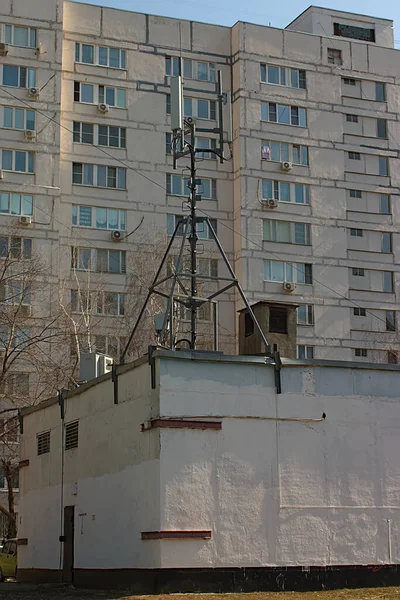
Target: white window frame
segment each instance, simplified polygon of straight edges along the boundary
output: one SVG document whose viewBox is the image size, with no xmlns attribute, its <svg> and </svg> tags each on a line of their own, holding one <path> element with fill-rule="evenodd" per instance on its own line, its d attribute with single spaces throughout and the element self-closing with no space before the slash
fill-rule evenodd
<svg viewBox="0 0 400 600">
<path fill-rule="evenodd" d="M 274 123 L 283 125 L 292 126 L 303 128 L 307 128 L 307 110 L 306 108 L 293 105 L 289 105 L 281 104 L 274 102 L 269 102 L 261 101 L 261 121 L 266 122 Z M 287 109 L 289 114 L 289 122 L 279 120 L 280 112 Z M 292 109 L 297 110 L 297 115 L 298 123 L 294 122 Z M 271 106 L 275 107 L 272 112 L 272 114 L 275 114 L 275 118 L 271 118 Z M 300 124 L 302 120 L 305 124 Z M 300 118 L 303 114 L 304 119 Z"/>
<path fill-rule="evenodd" d="M 263 200 L 274 199 L 280 202 L 301 205 L 310 205 L 310 186 L 307 184 L 292 183 L 284 181 L 263 179 L 261 185 Z M 296 202 L 297 190 L 301 189 L 302 202 Z M 288 189 L 288 199 L 281 199 L 286 197 L 286 195 L 282 194 L 282 189 Z M 271 188 L 270 193 L 267 189 L 267 186 Z"/>
<path fill-rule="evenodd" d="M 117 275 L 126 273 L 126 251 L 106 248 L 94 248 L 78 247 L 76 246 L 71 248 L 71 268 L 76 271 L 104 273 Z M 115 252 L 119 252 L 119 271 L 114 271 L 110 270 L 110 254 Z M 98 269 L 98 253 L 107 252 L 107 270 Z M 88 268 L 79 265 L 82 263 L 80 256 L 82 252 L 90 253 L 89 264 Z M 95 269 L 91 267 L 95 265 Z"/>
<path fill-rule="evenodd" d="M 167 173 L 166 176 L 166 185 L 167 195 L 178 196 L 188 196 L 190 192 L 189 188 L 187 186 L 186 182 L 188 182 L 189 178 L 184 176 Z M 197 190 L 197 194 L 202 195 L 202 198 L 206 200 L 217 200 L 217 180 L 205 177 L 198 177 L 202 182 L 208 180 L 211 194 L 211 198 L 202 194 L 201 185 L 198 186 Z M 174 182 L 180 182 L 180 192 L 173 192 L 174 186 Z"/>
<path fill-rule="evenodd" d="M 363 237 L 363 230 L 359 228 L 350 228 L 350 236 L 355 237 Z"/>
<path fill-rule="evenodd" d="M 0 189 L 0 215 L 5 215 L 16 216 L 20 215 L 29 216 L 33 216 L 34 196 L 29 194 L 23 194 L 15 192 L 2 192 Z M 4 211 L 1 207 L 3 202 L 8 196 L 8 212 Z M 19 203 L 19 211 L 15 211 L 15 205 Z"/>
<path fill-rule="evenodd" d="M 91 291 L 87 294 L 83 294 L 79 290 L 71 289 L 71 312 L 78 314 L 85 313 L 89 311 L 96 315 L 121 317 L 125 315 L 126 297 L 128 296 L 124 293 L 103 291 L 97 292 Z M 116 296 L 117 313 L 109 312 L 109 305 L 106 300 L 109 295 Z M 82 306 L 82 302 L 86 302 L 89 306 Z M 99 305 L 102 308 L 99 310 Z"/>
<path fill-rule="evenodd" d="M 127 168 L 110 165 L 96 165 L 89 163 L 78 163 L 72 162 L 72 185 L 78 185 L 86 187 L 93 187 L 105 189 L 122 190 L 127 190 Z M 103 168 L 107 169 L 106 170 L 106 183 L 109 179 L 109 169 L 116 169 L 116 175 L 115 179 L 116 183 L 116 186 L 100 185 L 97 184 L 99 176 L 99 169 Z M 78 182 L 74 181 L 74 165 L 81 165 L 82 169 L 82 182 Z M 84 182 L 85 178 L 85 169 L 89 170 L 92 169 L 92 179 L 93 183 L 89 184 Z M 119 174 L 124 172 L 125 185 L 122 187 L 118 185 L 119 179 Z"/>
<path fill-rule="evenodd" d="M 357 358 L 365 358 L 368 356 L 368 352 L 366 348 L 354 348 L 354 356 Z"/>
<path fill-rule="evenodd" d="M 308 167 L 309 165 L 309 157 L 308 146 L 300 144 L 295 144 L 287 142 L 282 142 L 275 140 L 271 140 L 267 141 L 265 140 L 261 142 L 262 159 L 263 157 L 263 150 L 265 147 L 267 156 L 266 160 L 279 163 L 286 161 L 291 161 L 294 165 Z M 275 145 L 279 145 L 279 158 L 274 158 L 272 150 L 273 144 Z M 306 162 L 296 162 L 294 149 L 297 148 L 300 161 L 305 154 L 306 158 Z"/>
<path fill-rule="evenodd" d="M 112 108 L 124 110 L 127 108 L 127 89 L 125 88 L 107 85 L 99 84 L 95 84 L 84 81 L 80 81 L 74 80 L 74 102 L 90 105 L 97 105 L 100 103 L 105 103 Z M 82 101 L 81 85 L 91 86 L 93 89 L 93 102 L 86 102 Z M 114 98 L 116 103 L 112 104 L 107 101 L 107 89 L 114 89 Z M 118 91 L 123 91 L 125 101 L 124 105 L 118 105 Z M 79 84 L 79 100 L 75 100 L 76 89 L 76 84 Z M 104 88 L 104 92 L 102 92 L 103 98 L 99 96 L 101 96 L 100 92 L 100 88 Z"/>
<path fill-rule="evenodd" d="M 27 238 L 19 236 L 14 236 L 0 235 L 0 240 L 3 240 L 0 244 L 0 250 L 3 244 L 3 241 L 7 239 L 7 255 L 0 255 L 0 259 L 4 258 L 20 260 L 29 260 L 32 258 L 33 240 L 32 238 Z"/>
<path fill-rule="evenodd" d="M 0 113 L 2 117 L 1 123 L 1 128 L 11 130 L 23 131 L 26 130 L 35 130 L 36 116 L 36 112 L 33 110 L 29 110 L 24 108 L 8 106 L 2 106 Z M 16 127 L 16 119 L 17 111 L 21 111 L 23 114 L 23 127 Z M 5 123 L 6 112 L 7 110 L 11 111 L 11 117 L 12 125 L 8 127 Z M 28 126 L 28 113 L 31 114 L 30 119 L 31 120 L 33 114 L 33 126 Z"/>
<path fill-rule="evenodd" d="M 0 167 L 3 171 L 19 173 L 28 174 L 32 175 L 36 171 L 34 170 L 35 162 L 35 156 L 34 152 L 27 151 L 23 150 L 11 150 L 7 148 L 2 148 L 4 149 L 0 150 L 1 156 Z M 16 159 L 17 153 L 22 153 L 26 155 L 25 160 L 25 171 L 15 169 Z M 5 168 L 3 161 L 3 152 L 12 152 L 12 168 L 10 169 Z M 32 166 L 32 170 L 30 170 L 30 162 Z"/>
<path fill-rule="evenodd" d="M 75 60 L 75 63 L 82 64 L 86 64 L 96 66 L 100 66 L 113 69 L 122 70 L 126 70 L 126 50 L 121 48 L 97 45 L 84 43 L 80 42 L 75 42 L 75 52 L 74 56 Z M 92 47 L 93 57 L 93 62 L 86 62 L 82 61 L 82 46 Z M 119 66 L 111 65 L 110 62 L 110 51 L 115 49 L 119 54 Z M 105 49 L 107 52 L 107 64 L 100 63 L 100 49 Z"/>
<path fill-rule="evenodd" d="M 186 59 L 182 59 L 182 72 L 181 74 L 184 79 L 190 79 L 199 81 L 203 81 L 215 83 L 216 81 L 216 65 L 214 62 L 202 61 L 198 61 L 184 58 Z M 170 77 L 179 75 L 179 63 L 181 59 L 180 57 L 167 55 L 165 58 L 165 75 Z M 207 78 L 198 78 L 199 70 L 199 65 L 206 65 L 207 69 Z"/>
<path fill-rule="evenodd" d="M 314 320 L 314 306 L 309 304 L 302 304 L 297 307 L 296 311 L 297 325 L 304 326 L 313 326 L 315 321 Z M 304 312 L 304 319 L 300 321 L 300 313 Z"/>
<path fill-rule="evenodd" d="M 26 48 L 30 48 L 37 49 L 38 45 L 38 32 L 37 28 L 30 27 L 26 26 L 5 23 L 0 25 L 2 35 L 1 38 L 2 41 L 11 46 Z M 28 45 L 15 44 L 15 28 L 19 29 L 23 29 L 27 30 L 28 36 Z"/>
<path fill-rule="evenodd" d="M 203 120 L 208 120 L 215 121 L 217 117 L 217 112 L 216 101 L 202 98 L 198 98 L 184 97 L 183 108 L 185 117 L 194 117 Z M 203 102 L 207 103 L 207 116 L 199 116 L 199 102 Z M 191 110 L 187 112 L 187 104 L 189 100 L 191 103 Z"/>
<path fill-rule="evenodd" d="M 310 360 L 314 359 L 314 346 L 312 346 L 300 344 L 301 345 L 297 345 L 296 349 L 296 353 L 297 359 L 304 360 Z M 300 348 L 304 349 L 304 358 L 299 355 L 303 352 L 300 352 Z M 313 356 L 309 356 L 310 353 Z"/>
<path fill-rule="evenodd" d="M 101 125 L 99 124 L 95 126 L 97 137 L 97 143 L 99 146 L 115 148 L 126 149 L 126 129 L 125 127 L 110 125 Z M 118 145 L 116 146 L 110 144 L 110 128 L 118 129 Z M 107 128 L 107 133 L 106 135 L 108 144 L 100 144 L 100 127 L 104 127 Z M 124 142 L 124 145 L 121 143 Z"/>
<path fill-rule="evenodd" d="M 308 263 L 300 263 L 283 261 L 269 260 L 264 260 L 264 281 L 269 282 L 276 282 L 280 283 L 289 282 L 294 282 L 300 285 L 313 285 L 313 281 L 312 264 Z M 282 265 L 281 269 L 283 274 L 284 280 L 272 278 L 272 264 L 277 264 Z M 306 284 L 306 271 L 310 269 L 307 268 L 311 266 L 311 282 Z M 266 278 L 267 270 L 270 272 L 271 278 Z"/>
<path fill-rule="evenodd" d="M 261 83 L 265 83 L 271 85 L 289 87 L 293 89 L 306 89 L 306 73 L 305 69 L 301 69 L 285 67 L 264 63 L 260 63 L 260 77 Z M 273 81 L 269 81 L 269 68 L 273 68 L 277 69 L 278 75 L 278 82 Z M 292 85 L 293 81 L 291 76 L 294 71 L 297 75 L 297 85 Z M 304 87 L 299 85 L 301 77 L 300 78 L 300 73 L 304 73 Z"/>
<path fill-rule="evenodd" d="M 14 306 L 20 305 L 23 306 L 31 306 L 31 290 L 30 285 L 24 286 L 23 281 L 17 279 L 15 280 L 7 280 L 6 282 L 0 283 L 0 290 L 1 296 L 4 291 L 4 300 L 1 300 L 0 307 L 2 303 Z"/>
<path fill-rule="evenodd" d="M 202 217 L 198 217 L 197 221 L 197 234 L 199 239 L 206 240 L 213 240 L 212 234 L 207 222 Z M 183 219 L 187 218 L 185 215 L 167 214 L 167 235 L 172 236 L 176 226 L 177 219 Z M 183 233 L 185 226 L 184 222 L 182 220 L 181 226 L 178 230 L 176 236 L 181 237 Z M 217 235 L 217 219 L 210 219 L 211 225 Z"/>
<path fill-rule="evenodd" d="M 353 198 L 357 198 L 359 199 L 363 198 L 363 193 L 361 190 L 351 189 L 349 191 L 349 197 Z"/>
<path fill-rule="evenodd" d="M 36 87 L 37 75 L 37 69 L 28 67 L 24 67 L 19 65 L 8 65 L 2 64 L 4 65 L 0 65 L 1 69 L 1 80 L 2 84 L 6 87 L 12 87 L 21 89 L 25 89 L 33 87 Z M 16 67 L 18 70 L 18 86 L 13 86 L 4 83 L 4 66 Z M 21 85 L 21 69 L 26 69 L 25 85 Z"/>
<path fill-rule="evenodd" d="M 72 204 L 72 227 L 80 227 L 89 229 L 104 230 L 119 230 L 126 231 L 126 209 L 118 209 L 94 206 L 82 205 L 78 205 Z M 91 225 L 83 225 L 78 221 L 80 221 L 80 217 L 79 213 L 82 208 L 85 209 L 90 209 L 91 213 Z M 92 223 L 97 223 L 96 211 L 99 209 L 106 211 L 106 219 L 107 227 L 98 227 Z M 118 211 L 118 224 L 110 226 L 109 221 L 109 211 Z"/>
<path fill-rule="evenodd" d="M 263 242 L 282 243 L 311 246 L 311 227 L 309 223 L 285 221 L 270 219 L 263 219 Z M 289 241 L 283 241 L 279 240 L 278 230 L 279 224 L 289 225 Z M 296 226 L 300 225 L 304 226 L 304 235 L 305 243 L 296 242 Z M 269 229 L 269 231 L 266 236 L 267 229 Z"/>
</svg>

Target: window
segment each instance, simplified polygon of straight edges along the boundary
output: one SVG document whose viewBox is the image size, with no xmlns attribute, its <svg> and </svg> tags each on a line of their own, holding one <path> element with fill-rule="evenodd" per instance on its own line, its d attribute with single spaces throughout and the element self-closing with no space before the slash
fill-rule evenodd
<svg viewBox="0 0 400 600">
<path fill-rule="evenodd" d="M 295 244 L 310 245 L 310 225 L 306 223 L 295 223 L 287 221 L 283 221 L 264 219 L 263 224 L 263 240 L 266 241 L 278 242 Z"/>
<path fill-rule="evenodd" d="M 266 121 L 297 126 L 302 127 L 306 127 L 306 109 L 295 106 L 284 105 L 268 102 L 261 102 L 261 120 Z"/>
<path fill-rule="evenodd" d="M 371 42 L 375 42 L 375 30 L 373 29 L 350 25 L 337 23 L 333 23 L 334 35 L 349 38 L 365 41 Z"/>
<path fill-rule="evenodd" d="M 29 306 L 31 303 L 31 291 L 30 286 L 25 284 L 19 280 L 11 280 L 7 278 L 7 280 L 0 283 L 0 301 L 12 305 L 16 305 Z"/>
<path fill-rule="evenodd" d="M 2 553 L 16 556 L 17 550 L 16 542 L 6 541 L 3 546 Z M 13 471 L 11 479 L 12 487 L 13 491 L 18 491 L 19 487 L 19 470 L 17 466 Z M 3 467 L 0 467 L 0 489 L 4 490 L 8 490 L 8 484 Z M 17 516 L 17 513 L 14 514 Z"/>
<path fill-rule="evenodd" d="M 127 340 L 125 337 L 120 337 L 114 334 L 98 335 L 89 336 L 86 334 L 80 335 L 79 333 L 78 338 L 80 351 L 85 352 L 92 352 L 96 351 L 118 359 L 126 346 Z M 71 352 L 71 356 L 76 356 L 77 347 L 76 346 L 76 337 L 72 335 L 70 348 Z"/>
<path fill-rule="evenodd" d="M 182 216 L 174 215 L 167 215 L 167 235 L 172 236 L 175 230 L 176 225 L 179 224 L 178 228 L 177 235 L 182 236 L 184 232 L 186 222 L 186 218 Z M 197 220 L 197 234 L 199 239 L 213 239 L 212 233 L 205 218 L 199 217 Z M 217 219 L 209 219 L 211 226 L 217 235 Z"/>
<path fill-rule="evenodd" d="M 314 325 L 314 314 L 313 305 L 301 305 L 297 307 L 297 325 Z"/>
<path fill-rule="evenodd" d="M 355 276 L 363 277 L 365 276 L 365 272 L 364 268 L 352 268 L 352 275 Z"/>
<path fill-rule="evenodd" d="M 329 48 L 327 50 L 327 59 L 329 64 L 337 65 L 338 66 L 342 65 L 342 54 L 341 50 Z"/>
<path fill-rule="evenodd" d="M 253 319 L 248 311 L 246 311 L 244 317 L 244 321 L 245 337 L 248 337 L 254 334 L 254 323 Z"/>
<path fill-rule="evenodd" d="M 342 80 L 345 85 L 357 86 L 356 85 L 356 80 L 352 78 L 350 78 L 344 77 Z"/>
<path fill-rule="evenodd" d="M 358 190 L 350 190 L 350 197 L 357 198 L 362 198 L 362 191 Z"/>
<path fill-rule="evenodd" d="M 216 139 L 206 138 L 196 138 L 195 145 L 197 150 L 203 149 L 206 150 L 213 149 L 211 150 L 216 150 Z M 205 151 L 203 152 L 197 152 L 197 156 L 201 159 L 216 159 L 216 154 L 209 152 Z"/>
<path fill-rule="evenodd" d="M 290 161 L 297 165 L 308 166 L 309 162 L 308 157 L 308 147 L 296 144 L 290 144 L 285 142 L 263 141 L 261 144 L 261 158 L 277 162 Z"/>
<path fill-rule="evenodd" d="M 349 122 L 358 123 L 358 115 L 352 114 L 346 114 L 346 121 Z"/>
<path fill-rule="evenodd" d="M 398 364 L 398 357 L 396 352 L 392 351 L 388 351 L 387 354 L 387 358 L 388 364 Z"/>
<path fill-rule="evenodd" d="M 99 125 L 98 128 L 98 144 L 104 146 L 114 147 L 119 148 L 126 148 L 126 128 L 122 127 Z"/>
<path fill-rule="evenodd" d="M 188 185 L 190 179 L 179 175 L 166 174 L 166 186 L 167 194 L 172 195 L 181 195 L 188 196 L 190 192 Z M 217 181 L 213 179 L 202 178 L 197 180 L 201 182 L 197 186 L 197 194 L 202 196 L 205 199 L 210 199 L 215 200 L 217 196 Z"/>
<path fill-rule="evenodd" d="M 166 94 L 165 99 L 166 97 L 166 114 L 169 115 L 171 114 L 171 96 L 170 94 Z"/>
<path fill-rule="evenodd" d="M 379 210 L 381 214 L 390 214 L 390 204 L 389 195 L 385 194 L 380 194 Z"/>
<path fill-rule="evenodd" d="M 362 229 L 352 228 L 350 230 L 350 235 L 356 237 L 363 237 L 363 231 Z"/>
<path fill-rule="evenodd" d="M 7 24 L 3 27 L 5 28 L 5 43 L 13 46 L 33 48 L 37 48 L 37 29 L 35 28 L 12 25 Z"/>
<path fill-rule="evenodd" d="M 37 434 L 37 456 L 42 455 L 50 452 L 50 431 L 48 431 L 41 433 Z"/>
<path fill-rule="evenodd" d="M 13 237 L 0 236 L 0 258 L 22 259 L 30 259 L 32 256 L 32 239 L 28 238 L 24 238 L 12 236 Z"/>
<path fill-rule="evenodd" d="M 78 420 L 65 424 L 65 450 L 73 449 L 78 447 L 79 437 L 79 422 Z"/>
<path fill-rule="evenodd" d="M 386 292 L 393 292 L 393 274 L 392 272 L 384 271 L 383 274 L 383 291 Z"/>
<path fill-rule="evenodd" d="M 298 345 L 297 348 L 297 358 L 300 359 L 313 359 L 314 357 L 314 347 L 312 346 Z"/>
<path fill-rule="evenodd" d="M 168 76 L 172 76 L 176 77 L 176 76 L 180 75 L 180 57 L 174 57 L 166 56 L 165 59 L 165 74 Z"/>
<path fill-rule="evenodd" d="M 118 250 L 99 249 L 76 247 L 71 247 L 71 268 L 80 271 L 110 273 L 121 274 L 126 272 L 126 252 Z"/>
<path fill-rule="evenodd" d="M 126 210 L 97 207 L 93 207 L 84 205 L 72 205 L 72 225 L 83 227 L 92 227 L 97 229 L 126 230 Z"/>
<path fill-rule="evenodd" d="M 4 327 L 0 327 L 0 349 L 3 350 L 8 347 L 14 351 L 19 352 L 25 348 L 30 338 L 30 330 L 18 328 L 12 331 Z M 18 373 L 10 375 L 7 379 L 7 385 L 10 393 L 15 393 L 19 386 L 29 386 L 29 375 Z M 29 390 L 24 394 L 27 395 Z"/>
<path fill-rule="evenodd" d="M 0 214 L 16 215 L 20 215 L 33 216 L 33 196 L 18 193 L 6 192 L 0 192 Z"/>
<path fill-rule="evenodd" d="M 206 100 L 200 99 L 184 98 L 184 117 L 191 116 L 196 117 L 200 119 L 212 120 L 216 120 L 216 102 L 213 100 Z"/>
<path fill-rule="evenodd" d="M 117 88 L 108 86 L 83 83 L 75 81 L 74 84 L 74 102 L 87 103 L 92 104 L 105 103 L 111 107 L 122 108 L 126 108 L 126 90 L 122 88 Z"/>
<path fill-rule="evenodd" d="M 361 160 L 361 154 L 357 152 L 348 152 L 348 158 L 351 160 Z"/>
<path fill-rule="evenodd" d="M 386 311 L 386 331 L 388 331 L 392 332 L 396 331 L 396 324 L 395 311 Z"/>
<path fill-rule="evenodd" d="M 354 351 L 355 357 L 367 357 L 367 349 L 359 348 L 355 348 Z"/>
<path fill-rule="evenodd" d="M 380 138 L 386 139 L 387 137 L 387 121 L 384 119 L 377 119 L 377 137 Z"/>
<path fill-rule="evenodd" d="M 312 269 L 312 264 L 296 263 L 289 263 L 278 261 L 268 261 L 264 261 L 264 281 L 281 282 L 294 282 L 300 284 L 313 284 Z"/>
<path fill-rule="evenodd" d="M 79 143 L 94 144 L 94 126 L 93 124 L 77 122 L 73 121 L 73 141 Z"/>
<path fill-rule="evenodd" d="M 271 333 L 288 334 L 287 322 L 288 318 L 287 311 L 287 307 L 275 306 L 270 306 L 269 311 L 269 330 Z"/>
<path fill-rule="evenodd" d="M 13 87 L 28 88 L 32 87 L 36 87 L 36 69 L 29 68 L 3 64 L 2 77 L 2 85 Z"/>
<path fill-rule="evenodd" d="M 366 309 L 364 308 L 359 307 L 355 307 L 354 306 L 353 311 L 354 316 L 360 316 L 365 317 L 366 315 Z"/>
<path fill-rule="evenodd" d="M 306 74 L 305 70 L 293 69 L 269 65 L 261 64 L 260 67 L 261 82 L 296 88 L 306 89 Z"/>
<path fill-rule="evenodd" d="M 126 189 L 126 168 L 100 165 L 95 165 L 83 163 L 73 163 L 72 178 L 72 183 L 79 185 L 120 189 Z"/>
<path fill-rule="evenodd" d="M 380 156 L 379 159 L 379 175 L 382 176 L 388 176 L 388 158 L 386 157 Z"/>
<path fill-rule="evenodd" d="M 376 82 L 375 87 L 375 97 L 376 101 L 379 101 L 384 102 L 386 99 L 385 89 L 385 85 L 384 83 Z"/>
<path fill-rule="evenodd" d="M 111 68 L 126 69 L 126 54 L 125 50 L 116 48 L 102 47 L 103 46 L 98 47 L 93 45 L 76 43 L 75 46 L 75 62 L 79 62 L 87 64 L 94 64 L 100 66 L 106 66 Z"/>
<path fill-rule="evenodd" d="M 30 152 L 13 150 L 4 150 L 4 148 L 1 152 L 1 169 L 5 171 L 9 171 L 27 173 L 34 173 L 34 153 Z"/>
<path fill-rule="evenodd" d="M 83 293 L 76 290 L 71 290 L 71 311 L 74 312 L 81 313 L 90 311 L 97 315 L 118 316 L 123 316 L 125 313 L 125 294 L 106 292 L 92 292 L 88 294 Z"/>
<path fill-rule="evenodd" d="M 8 107 L 4 107 L 3 112 L 3 128 L 22 130 L 35 130 L 35 111 L 17 108 Z"/>
<path fill-rule="evenodd" d="M 302 184 L 291 184 L 287 182 L 283 182 L 267 180 L 262 180 L 262 197 L 265 199 L 275 199 L 282 202 L 293 202 L 301 204 L 310 204 L 310 190 L 308 185 Z"/>
<path fill-rule="evenodd" d="M 185 79 L 196 79 L 202 81 L 216 82 L 216 63 L 195 61 L 188 59 L 183 59 L 183 73 L 180 72 L 180 57 L 174 57 L 166 56 L 165 61 L 165 72 L 167 76 L 177 76 L 182 74 Z"/>
<path fill-rule="evenodd" d="M 391 233 L 386 232 L 382 232 L 381 235 L 381 252 L 384 253 L 391 253 L 392 251 L 392 238 Z"/>
</svg>

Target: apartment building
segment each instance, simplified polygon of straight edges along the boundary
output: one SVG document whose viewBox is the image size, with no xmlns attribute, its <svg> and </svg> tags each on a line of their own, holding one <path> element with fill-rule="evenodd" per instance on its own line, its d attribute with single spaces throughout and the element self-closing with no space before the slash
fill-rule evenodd
<svg viewBox="0 0 400 600">
<path fill-rule="evenodd" d="M 3 254 L 15 243 L 24 244 L 44 262 L 46 274 L 39 292 L 27 295 L 32 317 L 50 317 L 63 307 L 70 317 L 90 311 L 90 337 L 84 323 L 81 344 L 117 356 L 125 343 L 132 320 L 132 282 L 146 287 L 178 218 L 185 212 L 187 164 L 183 158 L 174 172 L 171 151 L 170 112 L 170 78 L 177 74 L 179 58 L 183 58 L 185 115 L 195 117 L 200 128 L 217 126 L 216 72 L 221 69 L 225 92 L 232 94 L 233 142 L 222 165 L 207 150 L 215 146 L 215 134 L 198 134 L 198 146 L 205 150 L 198 167 L 202 196 L 201 211 L 213 219 L 219 237 L 250 301 L 290 302 L 298 306 L 298 357 L 397 363 L 397 314 L 400 273 L 399 216 L 396 206 L 400 182 L 398 138 L 399 134 L 400 69 L 391 20 L 310 7 L 284 29 L 238 22 L 232 28 L 154 16 L 59 0 L 4 0 L 0 8 L 1 38 L 0 118 L 1 136 L 0 222 Z M 224 351 L 237 349 L 237 311 L 243 306 L 235 295 L 225 295 L 220 302 L 220 342 Z M 224 272 L 206 227 L 200 227 L 200 268 L 210 273 Z M 206 332 L 210 327 L 210 313 L 206 310 L 200 315 Z"/>
</svg>

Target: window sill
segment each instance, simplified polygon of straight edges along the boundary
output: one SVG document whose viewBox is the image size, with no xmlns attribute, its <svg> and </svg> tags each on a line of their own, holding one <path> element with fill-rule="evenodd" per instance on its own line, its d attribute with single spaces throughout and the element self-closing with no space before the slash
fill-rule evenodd
<svg viewBox="0 0 400 600">
<path fill-rule="evenodd" d="M 2 168 L 4 169 L 0 169 L 5 173 L 11 173 L 21 175 L 35 175 L 35 173 L 33 172 L 27 172 L 19 171 L 9 170 Z"/>
<path fill-rule="evenodd" d="M 105 65 L 100 64 L 96 63 L 87 63 L 79 61 L 74 61 L 75 64 L 80 65 L 94 67 L 100 67 L 108 69 L 111 69 L 124 72 L 125 71 L 126 73 L 127 69 L 125 66 L 124 68 L 120 67 L 116 67 Z"/>
</svg>

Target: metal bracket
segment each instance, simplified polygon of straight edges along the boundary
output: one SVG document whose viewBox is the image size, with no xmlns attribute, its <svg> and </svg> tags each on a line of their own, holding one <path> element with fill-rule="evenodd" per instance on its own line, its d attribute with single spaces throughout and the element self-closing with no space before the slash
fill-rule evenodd
<svg viewBox="0 0 400 600">
<path fill-rule="evenodd" d="M 155 360 L 153 354 L 153 353 L 156 349 L 156 346 L 151 346 L 151 344 L 148 348 L 148 364 L 150 365 L 151 371 L 151 385 L 152 389 L 156 389 L 156 379 Z"/>
</svg>

